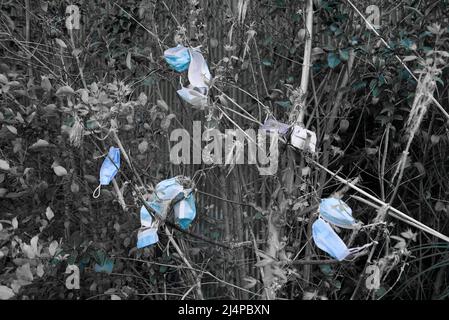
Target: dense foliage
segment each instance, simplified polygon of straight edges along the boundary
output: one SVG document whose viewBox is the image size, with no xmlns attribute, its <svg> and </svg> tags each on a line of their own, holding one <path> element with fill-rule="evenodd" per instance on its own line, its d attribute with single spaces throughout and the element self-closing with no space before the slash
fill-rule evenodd
<svg viewBox="0 0 449 320">
<path fill-rule="evenodd" d="M 449 234 L 448 120 L 433 102 L 420 101 L 418 93 L 431 94 L 447 111 L 449 102 L 447 61 L 449 57 L 448 1 L 382 1 L 379 31 L 389 48 L 367 26 L 346 0 L 315 0 L 314 4 L 310 78 L 305 99 L 300 90 L 306 35 L 306 1 L 282 0 L 228 0 L 77 1 L 0 1 L 0 294 L 25 299 L 142 299 L 218 298 L 351 299 L 446 299 L 449 295 L 449 243 L 385 214 L 386 210 L 357 199 L 358 194 L 321 169 L 316 162 L 344 177 L 375 197 L 443 234 Z M 258 128 L 258 124 L 242 116 L 241 108 L 262 123 L 269 112 L 282 122 L 292 123 L 302 108 L 305 113 L 304 124 L 318 135 L 318 152 L 316 158 L 281 143 L 278 174 L 262 177 L 254 165 L 172 165 L 169 160 L 170 130 L 182 127 L 191 130 L 193 120 L 201 120 L 206 128 Z M 186 233 L 171 225 L 161 231 L 159 245 L 137 250 L 136 241 L 142 197 L 147 198 L 159 181 L 180 174 L 192 176 L 197 184 L 197 219 Z M 340 230 L 340 236 L 354 247 L 377 241 L 350 261 L 338 262 L 313 245 L 311 227 L 320 199 L 338 193 L 352 208 L 354 217 L 371 227 L 354 231 Z M 179 43 L 201 48 L 214 77 L 211 92 L 212 107 L 204 111 L 193 109 L 176 96 L 181 76 L 170 69 L 162 58 L 164 50 Z M 92 198 L 103 157 L 110 146 L 120 143 L 129 156 L 113 186 L 102 188 L 99 199 Z M 80 29 L 67 30 L 65 12 L 70 3 L 80 7 Z M 67 265 L 78 265 L 81 277 L 79 291 L 66 288 Z M 364 287 L 369 265 L 380 267 L 380 287 L 374 290 Z M 416 75 L 417 82 L 397 59 L 397 54 Z M 181 251 L 175 250 L 165 229 L 171 232 Z M 365 15 L 366 1 L 352 1 Z"/>
</svg>

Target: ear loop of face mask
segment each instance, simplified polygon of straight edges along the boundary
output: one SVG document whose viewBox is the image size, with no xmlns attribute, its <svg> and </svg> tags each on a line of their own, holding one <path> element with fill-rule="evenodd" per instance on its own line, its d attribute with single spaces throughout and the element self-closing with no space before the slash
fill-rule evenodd
<svg viewBox="0 0 449 320">
<path fill-rule="evenodd" d="M 373 245 L 378 243 L 377 241 L 373 241 L 369 243 L 359 247 L 348 248 L 349 254 L 348 256 L 352 255 L 361 251 L 372 246 Z M 354 259 L 345 259 L 343 260 L 351 261 Z"/>
<path fill-rule="evenodd" d="M 94 191 L 92 195 L 93 198 L 95 199 L 99 198 L 101 191 L 101 182 Z"/>
</svg>

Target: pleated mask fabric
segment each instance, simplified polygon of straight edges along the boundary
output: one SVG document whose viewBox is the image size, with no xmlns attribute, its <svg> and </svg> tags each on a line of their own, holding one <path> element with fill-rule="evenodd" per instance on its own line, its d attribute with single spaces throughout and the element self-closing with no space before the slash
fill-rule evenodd
<svg viewBox="0 0 449 320">
<path fill-rule="evenodd" d="M 339 261 L 341 261 L 347 257 L 351 252 L 346 245 L 327 222 L 320 218 L 319 218 L 312 224 L 312 233 L 313 239 L 318 248 L 326 252 L 331 256 Z"/>
</svg>

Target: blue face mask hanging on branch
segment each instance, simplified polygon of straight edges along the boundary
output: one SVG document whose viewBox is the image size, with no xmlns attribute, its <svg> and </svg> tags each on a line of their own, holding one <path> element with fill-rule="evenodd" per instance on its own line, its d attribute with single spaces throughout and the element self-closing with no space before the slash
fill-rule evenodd
<svg viewBox="0 0 449 320">
<path fill-rule="evenodd" d="M 352 209 L 343 201 L 339 199 L 331 197 L 321 200 L 319 207 L 319 212 L 321 217 L 325 220 L 339 227 L 347 229 L 354 229 L 357 225 L 356 220 L 352 216 Z"/>
<path fill-rule="evenodd" d="M 340 261 L 344 260 L 348 255 L 356 253 L 370 246 L 376 242 L 372 242 L 360 247 L 350 248 L 348 249 L 346 245 L 333 229 L 327 222 L 320 218 L 319 218 L 312 224 L 312 236 L 315 243 L 317 247 L 326 252 L 334 258 Z"/>
<path fill-rule="evenodd" d="M 191 57 L 188 48 L 183 47 L 182 45 L 178 45 L 177 47 L 171 48 L 168 49 L 164 51 L 164 57 L 166 61 L 170 66 L 173 69 L 178 72 L 182 72 L 187 70 L 189 66 L 191 59 Z"/>
<path fill-rule="evenodd" d="M 99 178 L 100 182 L 99 186 L 94 190 L 93 197 L 98 198 L 100 194 L 100 190 L 102 185 L 109 185 L 116 175 L 120 167 L 120 149 L 112 146 L 109 150 L 108 154 L 104 160 L 100 170 Z"/>
<path fill-rule="evenodd" d="M 141 216 L 141 228 L 138 234 L 138 242 L 137 247 L 140 248 L 156 243 L 158 241 L 157 234 L 157 229 L 158 221 L 153 222 L 152 219 L 156 214 L 163 222 L 166 218 L 173 208 L 176 223 L 184 230 L 188 229 L 190 225 L 196 216 L 196 212 L 195 199 L 193 191 L 193 185 L 189 177 L 178 176 L 159 182 L 156 186 L 154 191 L 147 203 L 152 210 L 153 216 L 152 216 L 143 205 L 140 212 Z"/>
<path fill-rule="evenodd" d="M 177 89 L 177 93 L 183 100 L 191 105 L 196 108 L 200 109 L 204 109 L 208 104 L 208 97 L 197 90 L 187 87 L 188 88 L 184 87 L 178 90 Z"/>
<path fill-rule="evenodd" d="M 160 182 L 156 185 L 155 191 L 152 196 L 149 205 L 153 209 L 164 221 L 169 211 L 171 202 L 176 198 L 183 195 L 183 187 L 178 181 L 175 176 L 174 178 L 164 180 Z"/>
<path fill-rule="evenodd" d="M 190 194 L 184 199 L 178 202 L 174 206 L 174 211 L 177 222 L 181 228 L 181 229 L 186 230 L 190 225 L 194 219 L 196 215 L 195 199 L 192 191 L 189 189 L 185 191 Z"/>
<path fill-rule="evenodd" d="M 350 253 L 350 252 L 345 244 L 332 228 L 329 224 L 320 218 L 319 218 L 312 224 L 312 233 L 313 239 L 318 248 L 326 252 L 330 255 L 336 259 L 340 261 L 347 257 Z"/>
</svg>

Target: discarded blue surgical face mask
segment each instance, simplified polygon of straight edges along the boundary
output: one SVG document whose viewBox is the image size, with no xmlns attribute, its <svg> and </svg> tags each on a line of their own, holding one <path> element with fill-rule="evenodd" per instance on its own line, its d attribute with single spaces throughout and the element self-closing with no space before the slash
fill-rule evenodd
<svg viewBox="0 0 449 320">
<path fill-rule="evenodd" d="M 189 49 L 184 47 L 180 45 L 176 46 L 178 47 L 170 48 L 164 51 L 164 57 L 166 61 L 170 66 L 173 69 L 178 72 L 182 72 L 188 69 L 191 58 L 189 51 Z"/>
<path fill-rule="evenodd" d="M 288 130 L 289 130 L 290 126 L 284 123 L 278 121 L 272 118 L 268 118 L 261 127 L 261 129 L 268 131 L 272 130 L 276 131 L 281 135 L 283 135 L 287 134 Z"/>
<path fill-rule="evenodd" d="M 164 219 L 166 215 L 168 209 L 169 203 L 169 201 L 155 200 L 151 200 L 153 201 L 148 202 L 149 206 L 155 211 L 155 213 L 159 215 Z"/>
<path fill-rule="evenodd" d="M 176 177 L 164 180 L 157 184 L 154 192 L 150 200 L 149 205 L 163 220 L 165 220 L 172 201 L 173 200 L 178 197 L 183 197 L 183 186 L 177 181 Z"/>
<path fill-rule="evenodd" d="M 208 104 L 208 101 L 207 96 L 196 90 L 195 89 L 183 87 L 179 90 L 177 90 L 177 94 L 186 102 L 195 107 L 201 109 L 205 108 Z M 198 90 L 204 89 L 205 88 L 200 88 Z"/>
<path fill-rule="evenodd" d="M 188 76 L 189 82 L 192 87 L 204 88 L 208 88 L 212 77 L 210 73 L 209 69 L 205 60 L 201 53 L 193 49 L 190 49 L 191 60 L 189 65 Z"/>
<path fill-rule="evenodd" d="M 176 197 L 177 197 L 180 192 L 181 194 L 184 188 L 183 187 L 178 181 L 176 177 L 172 177 L 174 178 L 167 179 L 162 181 L 157 184 L 155 189 L 155 193 L 158 199 L 163 200 L 172 200 Z"/>
<path fill-rule="evenodd" d="M 148 211 L 144 205 L 143 204 L 140 210 L 141 227 L 144 228 L 148 228 L 153 226 L 153 219 L 151 215 Z M 147 204 L 149 204 L 148 201 Z"/>
<path fill-rule="evenodd" d="M 337 260 L 341 261 L 347 257 L 351 252 L 345 244 L 332 228 L 329 224 L 320 218 L 319 218 L 312 224 L 312 233 L 313 239 L 316 245 L 322 250 L 326 252 Z"/>
<path fill-rule="evenodd" d="M 356 220 L 352 216 L 352 209 L 343 201 L 339 199 L 331 197 L 331 198 L 322 199 L 320 203 L 319 210 L 320 215 L 324 220 L 337 226 L 343 228 L 350 229 L 354 229 L 357 225 Z"/>
<path fill-rule="evenodd" d="M 108 154 L 105 158 L 100 169 L 99 179 L 101 184 L 94 190 L 93 198 L 98 198 L 100 194 L 100 190 L 102 185 L 109 185 L 116 175 L 120 166 L 120 148 L 110 147 Z"/>
<path fill-rule="evenodd" d="M 154 224 L 151 215 L 145 207 L 146 206 L 142 206 L 140 212 L 141 225 L 141 229 L 139 230 L 138 235 L 137 248 L 141 248 L 157 243 L 159 240 L 157 232 L 157 224 Z"/>
<path fill-rule="evenodd" d="M 178 202 L 174 206 L 174 211 L 177 222 L 182 229 L 187 230 L 191 223 L 194 219 L 196 215 L 195 199 L 192 190 L 187 188 L 186 192 L 190 192 L 188 196 L 184 199 Z"/>
<path fill-rule="evenodd" d="M 101 167 L 100 172 L 100 184 L 103 185 L 109 185 L 109 184 L 118 172 L 118 168 L 120 168 L 120 150 L 119 148 L 111 147 Z"/>
</svg>

